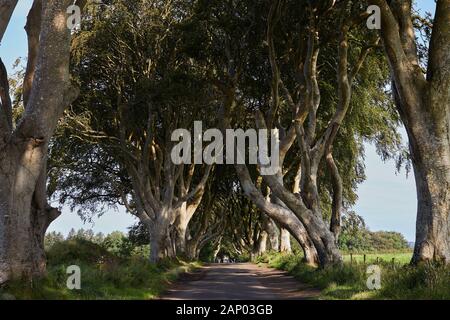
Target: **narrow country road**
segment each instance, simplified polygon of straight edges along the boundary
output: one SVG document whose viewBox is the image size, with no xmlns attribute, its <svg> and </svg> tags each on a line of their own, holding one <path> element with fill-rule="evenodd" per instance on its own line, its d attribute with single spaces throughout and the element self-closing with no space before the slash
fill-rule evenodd
<svg viewBox="0 0 450 320">
<path fill-rule="evenodd" d="M 175 284 L 161 299 L 168 300 L 284 300 L 282 299 L 290 300 L 313 299 L 319 295 L 321 291 L 309 287 L 299 282 L 284 272 L 248 263 L 240 263 L 236 264 L 211 264 L 204 267 L 194 273 L 188 275 Z"/>
</svg>

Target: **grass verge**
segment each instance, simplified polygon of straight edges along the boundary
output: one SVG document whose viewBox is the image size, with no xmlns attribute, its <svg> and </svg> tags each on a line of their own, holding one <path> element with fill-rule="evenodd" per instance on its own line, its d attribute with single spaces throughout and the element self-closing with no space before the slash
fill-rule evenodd
<svg viewBox="0 0 450 320">
<path fill-rule="evenodd" d="M 48 253 L 47 277 L 30 283 L 19 281 L 10 282 L 0 290 L 0 299 L 20 299 L 83 300 L 101 300 L 105 299 L 118 300 L 144 300 L 156 298 L 166 290 L 168 286 L 178 278 L 180 274 L 195 269 L 201 265 L 196 262 L 187 262 L 177 259 L 163 261 L 157 265 L 151 264 L 143 257 L 137 256 L 121 258 L 114 255 L 97 245 L 85 240 L 69 240 L 56 244 Z M 68 290 L 67 285 L 67 280 L 70 275 L 66 273 L 69 265 L 76 265 L 80 267 L 81 273 L 81 290 Z"/>
<path fill-rule="evenodd" d="M 323 290 L 319 299 L 404 299 L 450 299 L 450 267 L 428 264 L 415 267 L 402 263 L 400 258 L 390 262 L 380 260 L 378 265 L 381 271 L 381 288 L 377 290 L 368 290 L 367 281 L 371 274 L 367 273 L 368 264 L 344 262 L 341 266 L 336 266 L 331 268 L 319 269 L 312 268 L 301 262 L 302 257 L 298 255 L 285 255 L 277 253 L 269 253 L 259 258 L 258 263 L 265 263 L 274 268 L 287 271 L 299 280 Z"/>
</svg>

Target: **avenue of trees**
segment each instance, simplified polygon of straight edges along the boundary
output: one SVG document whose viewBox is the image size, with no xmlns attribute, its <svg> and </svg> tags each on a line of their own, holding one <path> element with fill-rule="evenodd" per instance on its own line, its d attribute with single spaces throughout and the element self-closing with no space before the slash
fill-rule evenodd
<svg viewBox="0 0 450 320">
<path fill-rule="evenodd" d="M 51 201 L 70 206 L 86 220 L 120 206 L 140 220 L 128 236 L 135 243 L 150 244 L 150 262 L 181 255 L 195 261 L 207 248 L 216 256 L 220 250 L 255 256 L 267 250 L 290 252 L 293 240 L 298 243 L 307 264 L 323 268 L 343 263 L 341 249 L 356 238 L 369 234 L 364 225 L 353 229 L 361 233 L 352 238 L 352 223 L 358 226 L 357 215 L 344 215 L 357 200 L 357 186 L 364 181 L 364 144 L 373 142 L 382 160 L 394 159 L 398 170 L 412 166 L 417 188 L 418 211 L 413 265 L 426 261 L 450 263 L 450 0 L 437 0 L 434 20 L 416 15 L 412 0 L 323 1 L 301 0 L 135 0 L 74 1 L 82 11 L 81 27 L 71 30 L 67 26 L 69 0 L 34 0 L 25 25 L 28 42 L 26 65 L 17 75 L 9 75 L 0 59 L 0 284 L 13 278 L 41 276 L 45 273 L 44 237 L 49 224 L 60 216 L 60 209 L 49 206 Z M 278 129 L 280 148 L 275 175 L 263 175 L 263 164 L 175 164 L 170 155 L 177 144 L 172 135 L 177 128 L 193 132 L 197 121 L 201 121 L 203 129 L 216 128 L 217 135 L 231 129 Z M 0 0 L 0 43 L 18 1 Z M 395 235 L 370 233 L 373 243 L 395 243 L 404 248 L 404 239 Z M 369 28 L 367 22 L 375 14 L 366 10 L 371 4 L 380 8 L 381 30 Z M 403 145 L 399 129 L 402 123 L 407 131 L 409 147 Z M 205 151 L 218 157 L 225 151 L 206 147 Z M 216 137 L 205 137 L 211 143 Z"/>
</svg>

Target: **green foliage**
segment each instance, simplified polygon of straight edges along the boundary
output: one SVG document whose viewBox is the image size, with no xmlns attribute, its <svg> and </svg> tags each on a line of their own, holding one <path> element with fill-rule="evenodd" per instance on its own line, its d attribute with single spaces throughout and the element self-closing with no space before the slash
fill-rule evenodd
<svg viewBox="0 0 450 320">
<path fill-rule="evenodd" d="M 210 241 L 208 244 L 204 246 L 200 252 L 200 253 L 199 257 L 200 261 L 209 262 L 214 262 L 214 257 L 215 247 Z"/>
<path fill-rule="evenodd" d="M 170 136 L 176 128 L 193 129 L 193 120 L 202 120 L 206 128 L 211 121 L 217 128 L 216 103 L 212 102 L 210 83 L 203 77 L 204 70 L 187 57 L 181 46 L 182 26 L 192 7 L 192 1 L 179 0 L 167 2 L 154 0 L 129 1 L 125 0 L 114 0 L 100 7 L 93 5 L 87 6 L 81 29 L 73 35 L 71 55 L 73 81 L 80 87 L 80 95 L 66 113 L 52 144 L 49 164 L 50 188 L 61 203 L 68 204 L 84 218 L 89 219 L 94 215 L 123 204 L 124 194 L 130 203 L 127 209 L 134 215 L 136 210 L 130 179 L 130 161 L 137 161 L 136 155 L 144 151 L 145 142 L 151 140 L 153 152 L 158 152 L 158 162 L 155 155 L 150 158 L 155 159 L 148 167 L 151 177 L 161 175 L 159 162 L 169 154 L 165 152 L 172 147 Z M 165 178 L 161 176 L 159 188 L 163 189 Z M 140 154 L 140 159 L 149 156 Z M 195 173 L 200 176 L 200 169 Z"/>
<path fill-rule="evenodd" d="M 164 155 L 170 146 L 166 139 L 175 128 L 192 128 L 193 120 L 202 120 L 205 125 L 218 127 L 220 110 L 226 95 L 222 88 L 235 87 L 238 103 L 232 111 L 233 124 L 245 128 L 254 127 L 253 111 L 259 110 L 265 113 L 271 104 L 271 84 L 272 74 L 267 47 L 267 19 L 270 3 L 262 0 L 246 1 L 171 1 L 141 0 L 137 1 L 113 0 L 99 10 L 96 6 L 88 7 L 81 30 L 74 34 L 72 46 L 72 75 L 82 91 L 67 113 L 51 146 L 49 187 L 62 203 L 69 204 L 88 220 L 92 215 L 123 203 L 123 199 L 131 198 L 128 210 L 133 214 L 137 206 L 132 199 L 136 191 L 130 182 L 130 164 L 144 149 L 145 141 L 151 136 Z M 337 165 L 342 175 L 345 207 L 351 206 L 357 199 L 356 188 L 364 179 L 364 143 L 373 142 L 383 159 L 405 156 L 398 129 L 399 119 L 387 90 L 390 74 L 381 49 L 375 49 L 370 54 L 356 77 L 350 109 L 337 135 L 333 150 Z M 300 98 L 303 85 L 301 66 L 304 59 L 308 16 L 307 11 L 308 1 L 283 1 L 282 18 L 275 31 L 275 47 L 283 82 L 296 99 Z M 319 78 L 322 102 L 317 115 L 317 136 L 324 132 L 337 107 L 336 55 L 339 45 L 335 25 L 341 18 L 341 9 L 319 20 L 320 37 Z M 254 235 L 258 234 L 261 214 L 243 200 L 234 215 L 227 212 L 231 227 L 226 230 L 247 237 L 245 243 L 248 248 Z M 328 169 L 322 163 L 318 173 L 318 182 L 324 217 L 330 218 L 332 191 Z M 361 49 L 367 45 L 372 34 L 364 26 L 352 28 L 349 55 L 350 65 L 359 59 Z M 292 111 L 283 97 L 275 121 L 282 130 L 292 125 Z M 227 186 L 224 198 L 229 198 L 231 192 L 242 198 L 236 175 L 228 175 L 222 184 Z M 286 159 L 286 169 L 295 168 L 300 160 L 298 147 L 295 143 Z M 128 255 L 130 247 L 122 242 L 119 248 L 112 244 L 115 254 Z M 237 239 L 233 234 L 224 237 L 224 244 L 230 252 Z M 351 246 L 366 249 L 361 242 L 365 239 L 348 238 L 344 242 L 356 241 Z M 364 9 L 359 2 L 351 1 L 351 14 Z M 157 164 L 150 164 L 149 170 L 151 178 L 159 176 Z M 140 242 L 149 235 L 138 232 L 129 239 Z M 294 169 L 286 174 L 286 186 L 292 185 Z M 257 169 L 251 165 L 250 171 L 254 177 Z M 250 207 L 244 216 L 241 213 L 246 206 Z M 194 233 L 202 228 L 192 229 Z"/>
<path fill-rule="evenodd" d="M 64 241 L 64 236 L 62 233 L 53 231 L 53 232 L 48 233 L 45 235 L 44 244 L 45 249 L 48 250 L 58 243 Z"/>
<path fill-rule="evenodd" d="M 104 262 L 105 261 L 111 261 L 116 260 L 117 257 L 101 246 L 87 240 L 81 239 L 71 239 L 54 244 L 47 253 L 48 265 L 75 264 L 78 262 L 82 262 L 96 265 Z"/>
<path fill-rule="evenodd" d="M 130 256 L 135 248 L 134 244 L 130 240 L 126 235 L 119 231 L 115 231 L 106 236 L 103 242 L 102 241 L 102 246 L 112 253 L 118 256 L 125 257 Z"/>
<path fill-rule="evenodd" d="M 150 235 L 148 230 L 149 229 L 145 227 L 145 225 L 141 223 L 137 223 L 129 228 L 128 235 L 128 237 L 133 244 L 138 246 L 141 245 L 145 245 L 149 243 L 150 241 Z"/>
<path fill-rule="evenodd" d="M 393 251 L 406 250 L 409 248 L 408 243 L 402 234 L 397 232 L 377 231 L 379 232 L 369 232 L 370 237 L 369 239 L 372 249 L 376 251 Z"/>
<path fill-rule="evenodd" d="M 342 217 L 342 226 L 341 233 L 339 237 L 339 246 L 341 250 L 348 251 L 365 251 L 369 250 L 369 244 L 367 240 L 368 231 L 366 227 L 365 223 L 362 217 L 358 215 L 354 212 L 349 212 Z"/>
<path fill-rule="evenodd" d="M 341 250 L 348 252 L 360 252 L 364 253 L 369 252 L 388 252 L 405 250 L 409 250 L 408 243 L 402 234 L 395 232 L 382 231 L 374 232 L 369 231 L 367 228 L 363 218 L 352 211 L 345 214 L 342 218 L 342 228 L 339 240 L 339 246 Z"/>
<path fill-rule="evenodd" d="M 95 244 L 104 249 L 107 253 L 112 254 L 118 257 L 126 258 L 134 256 L 145 258 L 149 257 L 150 253 L 149 244 L 148 246 L 149 240 L 142 242 L 137 241 L 132 236 L 133 234 L 130 230 L 130 236 L 118 231 L 115 231 L 105 236 L 103 233 L 94 234 L 93 230 L 87 229 L 89 230 L 82 229 L 76 230 L 72 228 L 65 239 L 61 233 L 53 232 L 46 234 L 45 239 L 45 249 L 51 254 L 52 250 L 57 250 L 61 247 L 68 249 L 67 248 L 71 242 L 75 248 L 81 245 L 86 245 Z M 62 246 L 61 243 L 67 240 L 66 245 Z M 69 257 L 71 259 L 75 257 L 75 253 Z M 59 252 L 56 256 L 62 256 Z"/>
</svg>

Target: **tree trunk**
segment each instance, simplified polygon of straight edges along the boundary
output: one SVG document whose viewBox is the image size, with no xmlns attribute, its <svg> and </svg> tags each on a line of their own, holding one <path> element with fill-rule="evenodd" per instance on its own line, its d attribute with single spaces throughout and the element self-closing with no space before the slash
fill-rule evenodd
<svg viewBox="0 0 450 320">
<path fill-rule="evenodd" d="M 175 230 L 174 234 L 174 238 L 177 254 L 186 254 L 187 248 L 187 240 L 186 242 L 187 229 L 189 221 L 187 217 L 186 208 L 186 203 L 183 203 L 179 209 L 177 210 L 177 214 L 176 219 L 174 225 Z"/>
<path fill-rule="evenodd" d="M 268 233 L 266 231 L 262 230 L 255 245 L 254 252 L 256 256 L 260 256 L 266 252 L 267 250 Z"/>
<path fill-rule="evenodd" d="M 166 258 L 168 253 L 167 250 L 167 230 L 162 229 L 154 226 L 150 232 L 150 263 L 157 263 Z"/>
<path fill-rule="evenodd" d="M 273 220 L 267 217 L 263 217 L 265 218 L 264 224 L 264 228 L 267 233 L 270 245 L 270 249 L 278 252 L 280 248 L 279 243 L 279 238 L 277 230 L 277 226 Z"/>
<path fill-rule="evenodd" d="M 283 228 L 281 228 L 280 231 L 280 252 L 290 253 L 292 252 L 291 245 L 290 236 L 291 236 L 288 230 Z"/>
<path fill-rule="evenodd" d="M 171 224 L 173 221 L 173 217 L 174 213 L 172 209 L 165 207 L 156 215 L 155 219 L 146 219 L 144 223 L 147 225 L 150 232 L 150 263 L 157 263 L 163 259 L 170 257 L 172 258 L 175 257 L 175 244 L 173 240 Z"/>
<path fill-rule="evenodd" d="M 24 88 L 23 97 L 25 104 L 25 111 L 17 126 L 13 126 L 6 71 L 2 63 L 0 63 L 0 96 L 1 100 L 0 111 L 0 277 L 0 284 L 12 278 L 40 276 L 45 272 L 45 258 L 43 248 L 43 240 L 47 227 L 60 213 L 47 204 L 45 187 L 48 143 L 53 134 L 59 118 L 63 115 L 63 110 L 75 100 L 79 90 L 71 86 L 69 73 L 70 41 L 70 32 L 67 28 L 65 16 L 69 0 L 54 0 L 34 3 L 28 19 L 35 19 L 35 14 L 39 13 L 39 23 L 27 22 L 29 42 L 28 63 L 25 79 L 32 80 L 32 88 Z M 0 41 L 2 37 L 12 11 L 0 13 L 5 20 L 0 22 Z M 39 32 L 39 43 L 31 39 Z M 9 1 L 11 11 L 17 1 Z M 4 9 L 3 5 L 7 1 L 0 1 L 0 7 Z"/>
<path fill-rule="evenodd" d="M 408 130 L 413 165 L 415 175 L 418 203 L 416 227 L 416 240 L 412 262 L 417 263 L 425 261 L 441 261 L 445 263 L 450 263 L 450 221 L 449 217 L 450 211 L 450 119 L 436 119 L 435 124 L 428 126 L 444 129 L 441 131 L 437 131 L 423 128 L 419 130 L 415 127 L 416 134 L 414 134 L 412 128 Z M 426 109 L 433 109 L 432 106 Z"/>
<path fill-rule="evenodd" d="M 446 0 L 437 1 L 429 50 L 426 77 L 420 66 L 412 16 L 412 0 L 397 1 L 371 0 L 370 3 L 380 7 L 382 15 L 381 35 L 392 73 L 394 99 L 408 134 L 410 150 L 415 174 L 418 203 L 416 227 L 416 240 L 412 264 L 424 261 L 439 261 L 450 264 L 450 93 L 450 71 L 449 67 L 450 59 L 450 1 Z"/>
<path fill-rule="evenodd" d="M 4 34 L 5 34 L 7 26 L 8 26 L 10 19 L 17 4 L 18 0 L 0 0 L 0 44 L 1 42 Z"/>
<path fill-rule="evenodd" d="M 188 204 L 188 202 L 183 203 L 176 213 L 176 219 L 174 224 L 176 231 L 176 238 L 175 240 L 176 244 L 176 248 L 177 254 L 186 254 L 187 249 L 187 245 L 189 233 L 188 230 L 189 224 L 195 213 L 201 201 L 203 193 L 202 195 L 195 200 L 194 204 Z"/>
<path fill-rule="evenodd" d="M 330 229 L 333 233 L 337 244 L 338 242 L 341 230 L 341 215 L 343 203 L 343 184 L 342 179 L 337 166 L 335 162 L 333 157 L 331 148 L 327 151 L 326 158 L 326 162 L 331 174 L 332 185 L 333 193 L 332 208 L 330 225 Z"/>
<path fill-rule="evenodd" d="M 288 190 L 281 184 L 275 176 L 264 176 L 264 178 L 274 194 L 287 206 L 288 210 L 293 212 L 302 225 L 303 228 L 306 229 L 306 234 L 314 247 L 319 261 L 319 266 L 324 267 L 330 265 L 342 263 L 342 258 L 337 246 L 334 236 L 327 226 L 321 215 L 319 207 L 315 201 L 312 201 L 313 205 L 311 209 L 305 206 L 305 204 L 294 194 Z M 298 239 L 295 233 L 292 229 L 286 226 L 282 226 L 290 231 L 292 235 Z M 311 197 L 314 194 L 316 189 L 312 189 L 313 193 L 310 194 Z M 307 240 L 303 238 L 298 242 Z"/>
<path fill-rule="evenodd" d="M 317 174 L 321 152 L 312 152 L 314 156 L 313 158 L 309 152 L 305 152 L 306 148 L 304 136 L 303 127 L 296 122 L 295 127 L 300 148 L 304 157 L 301 162 L 301 195 L 294 193 L 284 187 L 283 178 L 280 169 L 276 175 L 266 175 L 262 177 L 271 190 L 271 196 L 275 198 L 276 208 L 272 206 L 262 205 L 276 214 L 277 218 L 272 217 L 280 226 L 289 230 L 302 247 L 305 253 L 305 257 L 309 264 L 317 264 L 321 267 L 342 263 L 342 257 L 338 249 L 334 236 L 329 229 L 322 217 L 320 205 L 320 199 L 317 186 Z M 251 181 L 248 171 L 243 167 L 236 166 L 236 171 L 241 182 L 247 195 L 252 195 L 256 193 L 250 189 L 251 186 L 244 185 L 244 180 Z M 267 128 L 264 117 L 261 113 L 256 113 L 257 128 Z M 311 247 L 315 247 L 314 252 L 318 254 L 313 258 L 308 252 Z M 261 201 L 254 199 L 255 204 Z"/>
<path fill-rule="evenodd" d="M 223 238 L 220 238 L 216 248 L 214 249 L 213 256 L 213 260 L 214 262 L 217 261 L 217 257 L 221 249 L 222 239 Z"/>
<path fill-rule="evenodd" d="M 323 259 L 321 262 L 318 253 L 314 247 L 314 243 L 310 238 L 304 224 L 300 220 L 296 214 L 288 208 L 270 202 L 265 199 L 260 191 L 255 186 L 252 182 L 247 168 L 243 165 L 235 165 L 236 171 L 246 196 L 261 210 L 265 212 L 268 216 L 278 223 L 279 226 L 288 230 L 301 245 L 301 246 L 304 251 L 305 257 L 310 265 L 320 265 L 322 261 L 324 262 L 323 267 L 330 262 Z"/>
<path fill-rule="evenodd" d="M 187 251 L 187 241 L 186 237 L 187 231 L 187 225 L 186 227 L 182 226 L 178 226 L 174 235 L 175 248 L 177 255 L 186 255 Z"/>
<path fill-rule="evenodd" d="M 198 242 L 196 241 L 188 241 L 186 244 L 186 251 L 185 253 L 186 255 L 189 260 L 198 260 L 197 251 Z"/>
<path fill-rule="evenodd" d="M 30 278 L 44 275 L 46 267 L 44 244 L 45 233 L 51 222 L 59 216 L 60 212 L 56 209 L 50 207 L 46 200 L 45 184 L 46 178 L 46 165 L 41 163 L 45 157 L 47 148 L 45 144 L 36 145 L 32 142 L 25 145 L 28 147 L 24 152 L 16 146 L 8 147 L 8 151 L 3 154 L 0 164 L 2 170 L 0 177 L 0 283 L 16 278 Z"/>
</svg>

